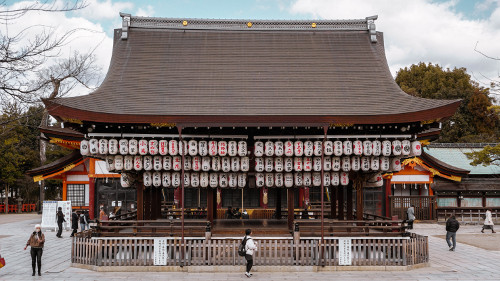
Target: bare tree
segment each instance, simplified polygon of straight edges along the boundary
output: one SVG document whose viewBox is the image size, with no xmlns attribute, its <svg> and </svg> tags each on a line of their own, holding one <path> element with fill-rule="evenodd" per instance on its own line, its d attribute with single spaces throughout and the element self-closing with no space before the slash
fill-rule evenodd
<svg viewBox="0 0 500 281">
<path fill-rule="evenodd" d="M 487 77 L 481 73 L 480 74 L 482 77 L 490 82 L 490 92 L 497 96 L 498 97 L 500 97 L 500 72 L 499 72 L 496 78 Z M 480 54 L 488 59 L 495 61 L 500 61 L 500 57 L 496 57 L 489 55 L 482 51 L 478 48 L 479 42 L 480 41 L 477 41 L 475 46 L 474 51 Z M 500 100 L 496 100 L 499 101 L 500 103 Z"/>
</svg>

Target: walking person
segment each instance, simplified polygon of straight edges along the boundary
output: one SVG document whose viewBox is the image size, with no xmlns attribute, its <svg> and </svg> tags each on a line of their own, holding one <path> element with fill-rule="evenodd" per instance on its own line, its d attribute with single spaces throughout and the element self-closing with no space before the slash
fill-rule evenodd
<svg viewBox="0 0 500 281">
<path fill-rule="evenodd" d="M 35 276 L 36 268 L 36 264 L 38 268 L 38 275 L 41 276 L 41 256 L 42 256 L 45 239 L 45 237 L 41 230 L 41 228 L 40 224 L 36 224 L 33 232 L 27 242 L 24 248 L 25 251 L 29 245 L 31 247 L 32 269 L 32 276 Z"/>
<path fill-rule="evenodd" d="M 85 214 L 85 213 L 82 212 L 80 215 L 79 219 L 80 223 L 81 231 L 85 231 L 86 227 L 88 224 L 87 218 Z"/>
<path fill-rule="evenodd" d="M 494 230 L 493 226 L 494 226 L 492 218 L 492 214 L 490 209 L 488 209 L 485 214 L 485 218 L 483 226 L 481 232 L 484 233 L 484 229 L 491 229 L 492 231 L 492 233 L 497 233 Z"/>
<path fill-rule="evenodd" d="M 59 207 L 57 212 L 56 214 L 58 227 L 58 231 L 55 237 L 62 238 L 61 233 L 62 235 L 63 226 L 63 222 L 66 222 L 65 217 L 65 216 L 62 211 L 62 207 Z"/>
<path fill-rule="evenodd" d="M 70 236 L 71 237 L 73 237 L 75 233 L 77 233 L 78 230 L 79 216 L 76 212 L 77 211 L 73 211 L 71 219 L 72 228 L 72 232 Z"/>
<path fill-rule="evenodd" d="M 408 222 L 408 228 L 409 230 L 413 229 L 413 223 L 415 219 L 415 214 L 414 216 L 415 210 L 414 211 L 414 206 L 413 204 L 408 208 L 407 212 Z"/>
<path fill-rule="evenodd" d="M 447 230 L 446 237 L 446 241 L 449 247 L 450 252 L 451 251 L 455 251 L 456 245 L 456 233 L 458 230 L 460 226 L 459 222 L 455 219 L 455 216 L 450 216 L 450 217 L 446 222 L 446 232 Z M 450 238 L 452 239 L 452 243 L 450 242 Z"/>
<path fill-rule="evenodd" d="M 244 240 L 246 240 L 245 251 L 246 251 L 245 256 L 245 258 L 247 262 L 246 267 L 246 271 L 245 275 L 248 277 L 252 277 L 252 273 L 250 273 L 250 271 L 253 265 L 253 256 L 255 252 L 256 250 L 257 252 L 257 244 L 251 237 L 251 229 L 246 229 L 245 234 Z"/>
</svg>

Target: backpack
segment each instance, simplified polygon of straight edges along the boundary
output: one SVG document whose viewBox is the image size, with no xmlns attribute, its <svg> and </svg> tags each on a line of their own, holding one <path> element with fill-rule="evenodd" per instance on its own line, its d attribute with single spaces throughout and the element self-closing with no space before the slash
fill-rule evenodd
<svg viewBox="0 0 500 281">
<path fill-rule="evenodd" d="M 245 237 L 240 244 L 238 248 L 238 255 L 240 256 L 244 256 L 246 255 L 246 251 L 245 248 L 247 240 L 248 240 L 246 236 Z"/>
</svg>

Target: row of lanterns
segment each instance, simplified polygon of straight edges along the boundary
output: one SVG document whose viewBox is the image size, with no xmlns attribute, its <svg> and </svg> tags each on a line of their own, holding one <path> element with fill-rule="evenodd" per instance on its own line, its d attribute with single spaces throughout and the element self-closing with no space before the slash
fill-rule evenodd
<svg viewBox="0 0 500 281">
<path fill-rule="evenodd" d="M 289 188 L 294 186 L 306 186 L 304 187 L 317 186 L 315 187 L 321 186 L 322 182 L 321 173 L 315 172 L 316 173 L 303 172 L 305 173 L 298 172 L 296 173 L 256 173 L 255 176 L 256 183 L 256 187 L 285 187 Z M 339 172 L 341 173 L 333 172 L 323 172 L 323 182 L 324 186 L 328 186 L 349 185 L 349 177 L 347 172 Z"/>
<path fill-rule="evenodd" d="M 209 173 L 205 172 L 199 173 L 194 172 L 190 173 L 185 171 L 184 176 L 184 186 L 196 188 L 199 187 L 205 188 L 209 187 L 214 188 L 220 187 L 221 188 L 242 188 L 246 186 L 247 181 L 247 177 L 246 173 Z M 153 172 L 147 171 L 143 173 L 143 180 L 144 186 L 149 187 L 151 186 L 158 187 L 162 186 L 168 188 L 172 187 L 176 188 L 181 186 L 182 173 L 178 172 Z M 121 173 L 121 183 L 123 187 L 130 187 L 132 184 L 131 175 L 126 173 Z"/>
</svg>

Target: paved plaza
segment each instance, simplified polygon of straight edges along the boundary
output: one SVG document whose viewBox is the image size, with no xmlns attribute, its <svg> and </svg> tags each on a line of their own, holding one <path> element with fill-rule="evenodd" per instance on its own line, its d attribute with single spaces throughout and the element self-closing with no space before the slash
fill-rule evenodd
<svg viewBox="0 0 500 281">
<path fill-rule="evenodd" d="M 380 280 L 500 280 L 500 253 L 498 246 L 500 242 L 500 234 L 480 233 L 481 226 L 473 225 L 462 226 L 458 234 L 458 243 L 456 252 L 450 252 L 444 239 L 440 238 L 444 233 L 444 225 L 430 224 L 415 224 L 414 232 L 429 236 L 430 256 L 430 267 L 406 271 L 398 271 L 330 272 L 299 272 L 279 273 L 259 272 L 256 266 L 252 280 Z M 0 270 L 0 280 L 147 280 L 247 280 L 242 272 L 208 273 L 149 273 L 139 272 L 135 273 L 123 272 L 103 273 L 70 267 L 70 247 L 71 243 L 70 232 L 63 232 L 63 239 L 55 238 L 55 232 L 46 232 L 46 241 L 42 261 L 42 276 L 31 277 L 31 259 L 29 255 L 29 250 L 23 251 L 24 246 L 35 224 L 41 222 L 41 216 L 33 214 L 1 215 L 0 217 L 0 253 L 6 259 L 7 265 Z"/>
</svg>

